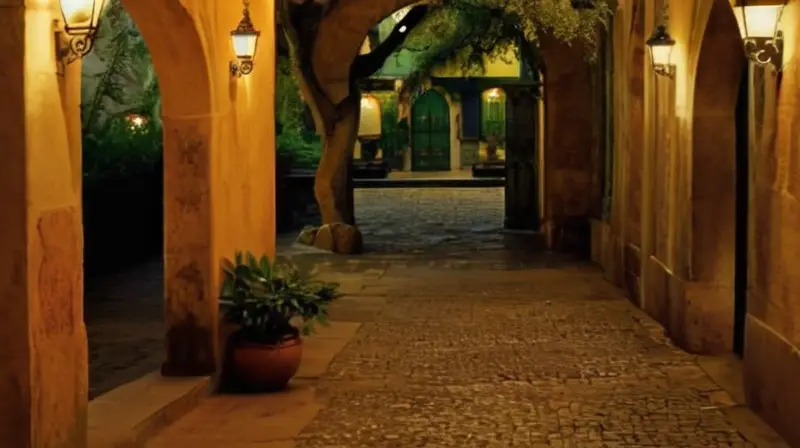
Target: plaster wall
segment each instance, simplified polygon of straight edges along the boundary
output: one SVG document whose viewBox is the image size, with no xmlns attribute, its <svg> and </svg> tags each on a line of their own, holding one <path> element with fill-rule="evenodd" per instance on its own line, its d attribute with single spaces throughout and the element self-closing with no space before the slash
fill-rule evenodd
<svg viewBox="0 0 800 448">
<path fill-rule="evenodd" d="M 3 161 L 0 165 L 0 195 L 4 202 L 0 223 L 0 300 L 3 368 L 0 372 L 0 440 L 12 447 L 86 446 L 87 361 L 85 328 L 83 324 L 82 233 L 80 194 L 80 63 L 69 65 L 62 77 L 57 75 L 53 21 L 60 16 L 56 0 L 3 0 L 0 4 L 0 21 L 5 31 L 0 38 L 0 114 L 5 121 L 0 131 Z M 206 375 L 216 369 L 218 313 L 216 301 L 222 257 L 231 257 L 236 249 L 274 255 L 274 44 L 274 11 L 260 2 L 252 6 L 253 22 L 262 32 L 255 70 L 245 78 L 233 78 L 227 62 L 233 57 L 229 34 L 241 18 L 241 4 L 199 0 L 124 1 L 149 46 L 162 91 L 164 131 L 166 238 L 165 256 L 167 341 L 168 355 L 163 372 L 176 375 Z"/>
<path fill-rule="evenodd" d="M 633 300 L 663 324 L 672 338 L 686 349 L 700 353 L 729 353 L 732 349 L 734 314 L 734 273 L 736 100 L 744 58 L 734 16 L 727 0 L 669 2 L 669 31 L 677 42 L 672 56 L 677 69 L 674 78 L 654 77 L 646 52 L 643 65 L 638 62 L 644 38 L 650 34 L 660 13 L 660 2 L 643 2 L 644 14 L 635 12 L 636 2 L 625 2 L 617 13 L 613 30 L 617 80 L 614 87 L 616 141 L 611 215 L 607 221 L 593 223 L 593 258 L 602 264 L 611 280 L 626 287 Z M 795 105 L 800 93 L 800 76 L 794 56 L 800 39 L 795 27 L 800 21 L 800 4 L 791 1 L 782 18 L 785 41 L 782 81 L 769 69 L 751 68 L 749 204 L 748 297 L 743 364 L 748 402 L 793 445 L 800 445 L 800 393 L 791 387 L 800 375 L 800 282 L 792 272 L 800 261 L 800 208 L 798 204 L 800 164 L 794 135 L 800 115 Z M 644 33 L 637 33 L 636 16 L 644 19 Z"/>
</svg>

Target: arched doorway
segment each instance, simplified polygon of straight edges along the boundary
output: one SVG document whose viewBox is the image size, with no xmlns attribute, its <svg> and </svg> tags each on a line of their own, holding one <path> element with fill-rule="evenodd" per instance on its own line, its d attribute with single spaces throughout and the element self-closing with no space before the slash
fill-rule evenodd
<svg viewBox="0 0 800 448">
<path fill-rule="evenodd" d="M 435 90 L 431 89 L 419 96 L 414 102 L 412 109 L 412 140 L 411 144 L 412 156 L 412 171 L 450 171 L 450 121 L 449 106 L 444 96 Z"/>
<path fill-rule="evenodd" d="M 485 148 L 481 148 L 481 159 L 486 161 L 505 160 L 506 122 L 506 113 L 507 101 L 506 94 L 501 88 L 492 88 L 484 91 L 481 96 L 481 108 L 480 112 L 481 122 L 481 139 L 486 142 Z"/>
<path fill-rule="evenodd" d="M 744 336 L 744 319 L 747 290 L 748 157 L 749 153 L 747 131 L 749 119 L 747 64 L 741 46 L 741 39 L 734 13 L 727 0 L 714 0 L 699 51 L 693 103 L 691 201 L 691 254 L 688 272 L 692 283 L 715 286 L 702 294 L 703 306 L 692 310 L 694 299 L 687 296 L 687 318 L 704 322 L 700 337 L 687 340 L 690 349 L 703 352 L 729 352 L 733 349 L 739 350 Z"/>
</svg>

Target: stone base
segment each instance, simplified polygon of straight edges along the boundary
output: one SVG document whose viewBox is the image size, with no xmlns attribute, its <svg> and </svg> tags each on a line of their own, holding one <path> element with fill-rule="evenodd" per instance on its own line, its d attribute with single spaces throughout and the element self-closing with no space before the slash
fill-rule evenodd
<svg viewBox="0 0 800 448">
<path fill-rule="evenodd" d="M 669 335 L 678 346 L 691 353 L 713 355 L 731 353 L 733 344 L 734 292 L 732 286 L 694 282 L 686 282 L 673 274 L 662 262 L 652 255 L 646 262 L 645 295 L 642 299 L 642 308 L 667 329 Z"/>
<path fill-rule="evenodd" d="M 88 435 L 89 447 L 105 448 L 143 446 L 146 441 L 154 436 L 162 429 L 176 421 L 195 408 L 200 401 L 210 393 L 210 378 L 164 378 L 156 372 L 124 385 L 98 397 L 89 403 L 88 418 Z"/>
<path fill-rule="evenodd" d="M 747 404 L 769 424 L 792 446 L 800 446 L 800 388 L 796 387 L 800 378 L 800 350 L 771 329 L 762 321 L 748 314 L 746 324 L 744 367 L 745 391 Z"/>
<path fill-rule="evenodd" d="M 299 243 L 311 246 L 330 252 L 344 254 L 360 254 L 363 250 L 363 237 L 358 227 L 342 223 L 330 223 L 322 226 L 318 228 L 308 227 L 301 232 L 296 241 Z"/>
</svg>

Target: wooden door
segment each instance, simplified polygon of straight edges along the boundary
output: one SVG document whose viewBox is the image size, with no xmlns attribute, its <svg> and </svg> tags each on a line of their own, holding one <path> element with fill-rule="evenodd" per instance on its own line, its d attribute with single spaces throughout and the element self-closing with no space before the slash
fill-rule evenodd
<svg viewBox="0 0 800 448">
<path fill-rule="evenodd" d="M 526 86 L 507 86 L 505 89 L 507 97 L 506 163 L 505 212 L 505 228 L 511 230 L 539 231 L 540 226 L 538 180 L 538 103 L 536 87 Z"/>
<path fill-rule="evenodd" d="M 442 95 L 434 90 L 429 90 L 416 99 L 412 107 L 411 113 L 412 117 L 412 171 L 450 171 L 450 120 L 448 103 Z"/>
</svg>

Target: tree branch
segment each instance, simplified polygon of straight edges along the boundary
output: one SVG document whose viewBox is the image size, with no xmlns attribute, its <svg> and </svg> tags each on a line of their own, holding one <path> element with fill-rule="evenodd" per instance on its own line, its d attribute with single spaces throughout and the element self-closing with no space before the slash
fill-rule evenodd
<svg viewBox="0 0 800 448">
<path fill-rule="evenodd" d="M 373 50 L 366 54 L 357 56 L 351 68 L 351 79 L 362 79 L 370 76 L 377 72 L 396 49 L 401 46 L 413 28 L 417 26 L 424 18 L 428 11 L 428 5 L 420 5 L 412 8 L 404 18 L 396 24 L 390 35 Z"/>
</svg>

